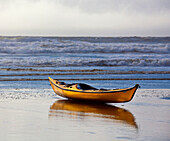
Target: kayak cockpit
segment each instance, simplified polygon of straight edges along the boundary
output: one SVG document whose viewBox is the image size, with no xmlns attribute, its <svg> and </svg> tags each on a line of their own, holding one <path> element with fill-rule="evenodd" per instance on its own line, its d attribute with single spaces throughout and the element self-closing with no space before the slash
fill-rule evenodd
<svg viewBox="0 0 170 141">
<path fill-rule="evenodd" d="M 88 85 L 84 83 L 75 83 L 69 84 L 62 82 L 56 81 L 56 85 L 57 84 L 63 87 L 68 88 L 76 88 L 76 89 L 84 91 L 89 90 L 107 90 L 105 89 L 98 89 L 89 85 Z"/>
<path fill-rule="evenodd" d="M 77 86 L 78 89 L 83 90 L 98 90 L 98 89 L 89 85 L 82 83 L 78 83 Z"/>
</svg>

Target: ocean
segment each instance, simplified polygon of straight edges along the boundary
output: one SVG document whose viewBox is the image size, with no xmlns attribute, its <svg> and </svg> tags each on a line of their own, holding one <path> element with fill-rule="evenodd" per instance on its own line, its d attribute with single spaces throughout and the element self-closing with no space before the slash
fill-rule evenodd
<svg viewBox="0 0 170 141">
<path fill-rule="evenodd" d="M 53 78 L 70 82 L 82 82 L 89 83 L 94 86 L 99 87 L 116 88 L 129 87 L 139 82 L 141 88 L 170 88 L 170 37 L 42 37 L 20 36 L 0 36 L 0 88 L 8 87 L 17 88 L 33 88 L 37 87 L 44 88 L 49 88 L 48 81 L 48 76 Z M 24 81 L 27 85 L 23 85 L 23 81 Z"/>
<path fill-rule="evenodd" d="M 105 141 L 115 140 L 122 141 L 126 140 L 141 141 L 150 140 L 159 141 L 170 139 L 170 113 L 169 109 L 170 105 L 170 37 L 42 37 L 20 36 L 0 36 L 0 140 L 7 141 L 15 140 L 20 141 L 35 141 L 39 140 L 44 141 L 49 140 L 54 141 L 58 140 L 91 141 L 98 140 Z M 65 99 L 55 94 L 50 85 L 48 79 L 49 76 L 54 79 L 58 79 L 67 83 L 86 83 L 98 88 L 126 88 L 138 84 L 142 87 L 137 90 L 133 100 L 127 103 L 112 103 L 100 104 L 74 101 Z"/>
</svg>

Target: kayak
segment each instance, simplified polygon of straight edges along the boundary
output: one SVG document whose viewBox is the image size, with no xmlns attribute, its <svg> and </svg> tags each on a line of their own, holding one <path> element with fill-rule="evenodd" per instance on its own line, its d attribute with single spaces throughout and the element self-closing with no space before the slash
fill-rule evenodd
<svg viewBox="0 0 170 141">
<path fill-rule="evenodd" d="M 139 84 L 136 84 L 134 87 L 121 89 L 98 89 L 91 86 L 83 83 L 79 83 L 67 84 L 66 83 L 55 80 L 49 77 L 49 81 L 54 92 L 58 95 L 65 98 L 79 100 L 84 100 L 100 102 L 109 103 L 120 103 L 127 102 L 131 101 L 135 94 L 135 93 L 139 86 Z"/>
</svg>

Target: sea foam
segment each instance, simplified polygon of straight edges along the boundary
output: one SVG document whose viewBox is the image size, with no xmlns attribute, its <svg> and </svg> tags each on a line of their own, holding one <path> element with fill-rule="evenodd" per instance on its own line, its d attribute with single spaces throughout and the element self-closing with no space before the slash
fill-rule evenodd
<svg viewBox="0 0 170 141">
<path fill-rule="evenodd" d="M 119 37 L 115 38 L 107 37 L 23 37 L 8 37 L 0 36 L 0 56 L 1 54 L 0 66 L 40 66 L 38 67 L 46 66 L 50 67 L 57 66 L 154 66 L 170 66 L 170 38 L 168 37 L 132 37 Z"/>
</svg>

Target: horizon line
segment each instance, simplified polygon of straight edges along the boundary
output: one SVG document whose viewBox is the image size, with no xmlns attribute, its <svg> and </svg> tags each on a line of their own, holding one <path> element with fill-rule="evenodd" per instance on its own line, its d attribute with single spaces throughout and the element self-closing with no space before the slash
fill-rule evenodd
<svg viewBox="0 0 170 141">
<path fill-rule="evenodd" d="M 148 37 L 157 38 L 169 38 L 170 36 L 170 35 L 158 35 L 160 36 L 154 35 L 155 36 L 149 35 L 123 35 L 119 36 L 121 35 L 116 36 L 112 36 L 100 35 L 0 35 L 0 37 L 64 37 L 62 38 L 66 37 L 75 38 L 81 37 L 84 38 L 82 37 L 86 38 L 84 37 L 89 38 L 87 37 L 92 38 L 131 38 L 129 37 L 133 38 L 131 37 L 136 38 L 147 38 L 145 37 L 150 38 Z"/>
</svg>

